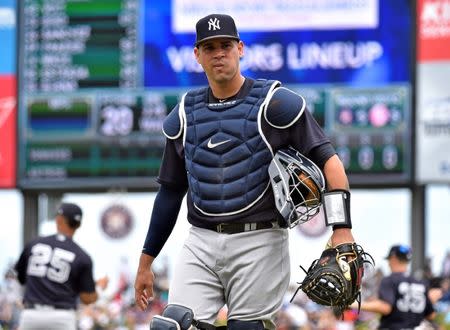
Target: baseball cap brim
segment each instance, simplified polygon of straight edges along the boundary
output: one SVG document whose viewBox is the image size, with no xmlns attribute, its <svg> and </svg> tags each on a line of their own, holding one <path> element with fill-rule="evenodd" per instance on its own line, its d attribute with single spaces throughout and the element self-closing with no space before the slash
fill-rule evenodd
<svg viewBox="0 0 450 330">
<path fill-rule="evenodd" d="M 215 35 L 213 36 L 207 37 L 202 39 L 195 43 L 195 47 L 198 47 L 200 44 L 210 40 L 221 38 L 224 39 L 230 39 L 238 41 L 240 41 L 240 39 L 236 37 L 234 37 L 227 35 Z"/>
</svg>

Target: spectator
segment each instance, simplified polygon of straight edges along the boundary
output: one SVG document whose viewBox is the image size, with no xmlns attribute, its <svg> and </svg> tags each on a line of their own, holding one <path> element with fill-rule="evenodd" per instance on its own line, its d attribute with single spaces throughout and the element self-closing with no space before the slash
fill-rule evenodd
<svg viewBox="0 0 450 330">
<path fill-rule="evenodd" d="M 4 281 L 0 287 L 0 330 L 2 326 L 8 329 L 16 329 L 18 325 L 18 321 L 20 313 L 21 305 L 21 288 L 14 271 L 12 268 L 8 268 L 4 275 Z"/>
</svg>

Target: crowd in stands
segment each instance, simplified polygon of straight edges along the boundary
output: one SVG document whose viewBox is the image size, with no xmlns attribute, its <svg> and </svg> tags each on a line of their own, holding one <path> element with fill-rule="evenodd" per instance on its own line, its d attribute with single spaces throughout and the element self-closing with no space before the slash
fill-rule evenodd
<svg viewBox="0 0 450 330">
<path fill-rule="evenodd" d="M 80 330 L 148 330 L 153 315 L 161 314 L 167 302 L 168 284 L 168 277 L 167 270 L 163 270 L 156 275 L 155 297 L 147 309 L 142 312 L 134 303 L 134 296 L 133 279 L 122 275 L 112 296 L 102 297 L 97 303 L 87 306 L 81 304 L 79 310 L 78 325 Z M 297 286 L 293 285 L 288 291 L 285 301 L 277 317 L 277 330 L 368 330 L 377 328 L 377 315 L 366 312 L 354 310 L 347 310 L 342 318 L 336 317 L 332 309 L 318 305 L 312 302 L 300 291 L 291 303 L 290 301 Z M 431 287 L 435 288 L 435 306 L 438 316 L 432 324 L 424 324 L 420 330 L 433 329 L 450 329 L 450 251 L 443 263 L 441 273 L 434 276 L 429 272 L 422 272 L 422 276 L 429 277 Z M 21 301 L 22 290 L 12 270 L 7 269 L 0 284 L 0 330 L 13 330 L 17 329 L 19 315 L 22 309 Z M 363 282 L 362 299 L 369 299 L 377 294 L 377 289 L 383 274 L 380 269 L 367 268 Z M 226 323 L 226 307 L 219 314 L 217 325 L 222 325 Z"/>
</svg>

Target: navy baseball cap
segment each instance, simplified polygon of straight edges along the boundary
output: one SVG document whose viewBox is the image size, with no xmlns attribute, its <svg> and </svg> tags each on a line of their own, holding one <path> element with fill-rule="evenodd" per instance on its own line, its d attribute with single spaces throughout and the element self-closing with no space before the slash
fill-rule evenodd
<svg viewBox="0 0 450 330">
<path fill-rule="evenodd" d="M 388 255 L 387 254 L 386 259 L 388 259 L 392 256 L 396 256 L 399 260 L 408 261 L 410 261 L 412 257 L 412 250 L 409 246 L 405 245 L 395 245 L 390 248 Z"/>
<path fill-rule="evenodd" d="M 77 222 L 81 222 L 82 216 L 82 212 L 81 208 L 77 205 L 72 203 L 63 203 L 58 207 L 57 214 L 65 217 L 69 220 L 75 221 Z"/>
<path fill-rule="evenodd" d="M 207 16 L 200 19 L 196 24 L 196 38 L 195 47 L 198 47 L 199 44 L 205 41 L 217 38 L 229 38 L 234 39 L 239 41 L 240 39 L 234 20 L 231 16 L 222 14 L 211 14 Z"/>
</svg>

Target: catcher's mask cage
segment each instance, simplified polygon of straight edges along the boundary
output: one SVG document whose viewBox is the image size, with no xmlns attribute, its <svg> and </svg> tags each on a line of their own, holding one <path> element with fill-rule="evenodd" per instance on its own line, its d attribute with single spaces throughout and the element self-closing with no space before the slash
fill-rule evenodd
<svg viewBox="0 0 450 330">
<path fill-rule="evenodd" d="M 296 150 L 291 147 L 279 150 L 275 155 L 270 164 L 268 169 L 276 206 L 286 223 L 287 227 L 292 228 L 298 224 L 303 223 L 309 220 L 320 211 L 320 207 L 322 203 L 322 195 L 325 189 L 325 182 L 323 174 L 316 164 Z"/>
</svg>

